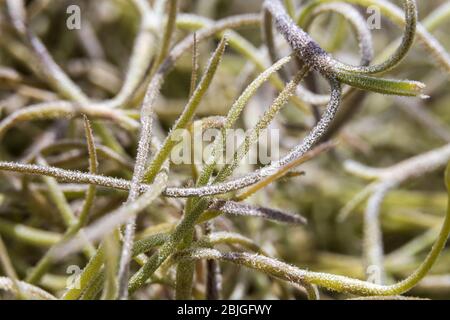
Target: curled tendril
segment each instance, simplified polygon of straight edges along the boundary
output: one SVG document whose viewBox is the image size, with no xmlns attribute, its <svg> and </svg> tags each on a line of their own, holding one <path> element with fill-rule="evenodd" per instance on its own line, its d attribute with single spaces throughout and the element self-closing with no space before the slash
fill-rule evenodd
<svg viewBox="0 0 450 320">
<path fill-rule="evenodd" d="M 342 82 L 357 88 L 387 94 L 414 96 L 420 95 L 425 85 L 415 81 L 405 81 L 382 79 L 375 78 L 368 76 L 364 72 L 356 73 L 348 69 L 342 68 L 342 64 L 336 61 L 311 38 L 304 30 L 297 26 L 291 18 L 287 14 L 284 8 L 279 0 L 266 0 L 264 3 L 265 9 L 273 15 L 277 30 L 281 33 L 300 59 L 327 78 L 333 77 Z"/>
<path fill-rule="evenodd" d="M 419 82 L 376 78 L 371 75 L 389 71 L 400 63 L 411 49 L 416 36 L 446 71 L 450 71 L 450 58 L 440 44 L 428 33 L 450 15 L 450 5 L 442 6 L 442 12 L 435 12 L 421 24 L 417 22 L 417 6 L 415 0 L 403 0 L 403 10 L 384 0 L 313 0 L 301 9 L 297 18 L 294 1 L 287 0 L 284 7 L 280 0 L 264 0 L 263 15 L 253 14 L 233 16 L 215 21 L 192 14 L 177 14 L 178 0 L 157 0 L 151 5 L 145 0 L 130 0 L 141 17 L 122 86 L 117 78 L 112 89 L 107 84 L 97 87 L 113 97 L 94 102 L 66 73 L 30 26 L 29 19 L 43 8 L 29 12 L 24 0 L 6 0 L 11 27 L 2 20 L 0 26 L 13 56 L 56 92 L 30 87 L 27 76 L 6 67 L 0 67 L 0 79 L 18 91 L 10 95 L 25 98 L 0 123 L 0 138 L 15 125 L 25 121 L 55 120 L 85 116 L 86 142 L 74 139 L 59 140 L 61 120 L 50 128 L 22 156 L 20 162 L 0 162 L 0 170 L 35 175 L 40 179 L 21 178 L 8 175 L 5 194 L 15 199 L 20 188 L 37 206 L 47 209 L 53 204 L 67 228 L 64 233 L 49 231 L 0 218 L 0 232 L 23 243 L 47 250 L 22 283 L 10 269 L 5 267 L 8 278 L 0 278 L 0 288 L 28 298 L 55 299 L 52 295 L 31 284 L 42 283 L 50 264 L 82 249 L 89 261 L 78 278 L 80 287 L 69 287 L 61 299 L 94 299 L 103 287 L 102 298 L 125 298 L 146 284 L 160 283 L 176 290 L 176 298 L 188 298 L 204 294 L 193 285 L 195 260 L 207 259 L 206 297 L 220 297 L 219 261 L 227 261 L 256 270 L 305 288 L 310 299 L 319 299 L 317 287 L 339 292 L 379 298 L 383 296 L 396 298 L 413 287 L 427 275 L 443 249 L 450 232 L 450 208 L 437 239 L 428 256 L 408 278 L 390 286 L 347 277 L 301 269 L 272 258 L 256 241 L 237 233 L 214 231 L 214 219 L 220 215 L 256 217 L 289 224 L 306 224 L 306 219 L 297 214 L 240 202 L 285 175 L 295 167 L 335 144 L 327 141 L 334 132 L 332 125 L 342 125 L 336 115 L 342 99 L 355 89 L 402 96 L 421 96 L 425 85 Z M 279 94 L 268 109 L 248 132 L 230 164 L 223 166 L 216 172 L 219 154 L 225 149 L 223 134 L 216 139 L 207 166 L 194 168 L 187 187 L 169 187 L 169 154 L 173 147 L 171 130 L 160 147 L 158 138 L 163 131 L 155 119 L 154 109 L 164 81 L 181 57 L 194 48 L 190 94 L 185 107 L 172 129 L 192 129 L 201 120 L 204 129 L 218 127 L 223 132 L 236 124 L 243 110 L 264 84 L 270 81 Z M 387 194 L 408 180 L 425 175 L 445 165 L 450 160 L 450 147 L 447 145 L 384 169 L 372 168 L 352 162 L 345 162 L 346 169 L 357 175 L 374 181 L 344 208 L 345 215 L 368 198 L 364 219 L 364 260 L 367 265 L 375 265 L 383 272 L 384 257 L 380 219 L 381 206 Z M 316 124 L 308 126 L 304 137 L 282 157 L 266 166 L 238 177 L 231 177 L 241 160 L 288 101 L 300 108 L 300 112 L 310 111 L 303 102 L 326 107 L 322 115 L 316 110 Z M 227 43 L 248 61 L 242 80 L 250 83 L 234 103 L 226 116 L 195 119 L 195 112 L 202 101 L 222 58 Z M 319 14 L 334 12 L 351 25 L 356 35 L 361 55 L 360 67 L 337 61 L 305 32 Z M 390 45 L 380 62 L 374 61 L 371 33 L 361 14 L 351 4 L 366 6 L 377 3 L 384 15 L 404 29 L 402 38 Z M 138 214 L 155 204 L 170 212 L 169 220 L 135 235 L 135 224 Z M 197 79 L 197 45 L 214 37 L 221 40 L 208 65 L 203 78 Z M 330 84 L 330 95 L 314 94 L 298 86 L 310 70 L 318 71 Z M 248 26 L 259 26 L 262 21 L 267 44 L 260 50 L 232 29 Z M 428 246 L 437 234 L 434 228 L 420 237 L 426 244 L 409 243 L 387 258 L 418 252 Z M 127 202 L 121 204 L 123 193 L 101 190 L 102 195 L 117 197 L 107 206 L 116 208 L 103 215 L 102 198 L 95 199 L 96 185 L 128 192 Z M 115 135 L 100 123 L 92 123 L 104 146 L 96 144 L 93 130 L 86 117 L 110 121 L 126 130 L 128 135 Z M 291 47 L 293 54 L 279 60 L 272 24 Z M 89 172 L 62 169 L 55 166 L 72 165 L 87 153 L 89 161 Z M 138 131 L 137 155 L 134 164 L 125 146 Z M 198 31 L 171 46 L 176 28 Z M 105 176 L 98 173 L 97 153 L 116 162 L 105 166 Z M 290 81 L 286 67 L 295 55 L 300 69 Z M 85 49 L 90 60 L 106 58 L 98 40 L 98 53 Z M 244 251 L 225 253 L 215 249 L 220 245 Z M 130 277 L 130 264 L 133 258 L 139 266 L 139 270 Z M 93 210 L 102 215 L 89 224 L 88 214 Z M 448 143 L 444 126 L 434 132 Z M 169 268 L 176 264 L 176 281 L 171 280 Z M 254 69 L 261 73 L 252 81 L 247 78 Z M 84 201 L 76 215 L 76 203 L 84 194 Z M 2 263 L 9 262 L 4 249 L 0 249 Z M 421 122 L 426 126 L 434 126 L 431 117 Z M 76 183 L 77 185 L 59 185 L 56 180 Z M 27 107 L 29 100 L 45 101 Z M 272 65 L 265 55 L 264 49 L 268 50 Z M 125 110 L 138 105 L 139 111 Z M 122 239 L 118 236 L 126 223 Z M 159 25 L 165 23 L 160 37 Z M 450 185 L 447 171 L 446 186 Z"/>
<path fill-rule="evenodd" d="M 401 43 L 394 54 L 381 64 L 369 66 L 353 66 L 336 61 L 333 62 L 337 68 L 343 71 L 369 74 L 373 74 L 385 72 L 393 68 L 403 60 L 414 43 L 417 21 L 417 5 L 415 0 L 402 0 L 405 14 L 404 19 L 406 22 Z M 319 2 L 314 2 L 305 7 L 298 21 L 303 26 L 303 18 L 308 16 L 309 12 L 317 6 Z"/>
<path fill-rule="evenodd" d="M 372 43 L 372 37 L 367 24 L 360 12 L 352 6 L 345 3 L 337 4 L 331 3 L 329 4 L 323 4 L 316 7 L 311 14 L 309 22 L 305 24 L 305 30 L 307 30 L 308 26 L 312 23 L 313 19 L 323 13 L 332 12 L 339 14 L 347 20 L 352 26 L 356 33 L 360 51 L 361 58 L 360 65 L 365 66 L 367 65 L 372 61 L 374 53 Z M 298 93 L 304 101 L 314 105 L 325 105 L 329 100 L 329 95 L 321 95 L 315 94 L 302 87 L 298 87 Z M 352 91 L 348 88 L 344 88 L 343 93 L 343 98 Z"/>
</svg>

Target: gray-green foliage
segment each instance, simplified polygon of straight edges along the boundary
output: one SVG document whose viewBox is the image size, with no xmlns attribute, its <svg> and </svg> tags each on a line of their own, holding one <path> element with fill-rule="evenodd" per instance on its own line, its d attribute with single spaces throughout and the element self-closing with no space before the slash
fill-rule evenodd
<svg viewBox="0 0 450 320">
<path fill-rule="evenodd" d="M 372 146 L 351 133 L 353 116 L 369 96 L 373 109 L 379 94 L 410 97 L 407 103 L 422 103 L 427 96 L 447 96 L 450 59 L 443 43 L 430 34 L 450 17 L 450 5 L 445 1 L 422 22 L 418 21 L 418 7 L 415 0 L 402 0 L 403 9 L 385 0 L 329 0 L 293 1 L 267 0 L 251 14 L 241 14 L 214 20 L 215 12 L 207 12 L 208 16 L 197 16 L 195 5 L 187 0 L 148 1 L 144 0 L 112 1 L 108 17 L 96 17 L 98 1 L 83 2 L 93 13 L 79 32 L 57 34 L 68 42 L 60 46 L 41 40 L 51 32 L 39 29 L 39 20 L 56 24 L 61 5 L 44 2 L 41 7 L 18 0 L 1 2 L 0 109 L 0 170 L 4 172 L 0 186 L 0 261 L 6 277 L 0 277 L 0 288 L 22 299 L 129 299 L 143 287 L 148 298 L 167 298 L 150 289 L 154 283 L 169 288 L 179 299 L 231 297 L 235 278 L 221 261 L 247 267 L 303 288 L 308 298 L 318 300 L 320 287 L 346 296 L 399 297 L 426 279 L 441 253 L 448 259 L 445 244 L 450 232 L 450 209 L 446 208 L 447 193 L 439 188 L 438 208 L 446 212 L 444 220 L 423 219 L 431 231 L 410 243 L 402 238 L 403 246 L 390 256 L 384 252 L 382 218 L 383 203 L 408 181 L 430 176 L 450 161 L 449 145 L 425 152 L 419 146 L 402 143 L 398 149 L 378 155 L 376 138 Z M 339 260 L 318 251 L 323 260 L 303 269 L 281 261 L 292 252 L 292 242 L 300 241 L 307 256 L 306 238 L 329 232 L 330 222 L 309 208 L 333 212 L 333 228 L 344 229 L 354 211 L 364 211 L 362 260 L 352 265 L 352 257 L 343 260 L 345 275 L 340 275 Z M 202 130 L 217 128 L 221 131 L 213 143 L 206 165 L 174 166 L 169 159 L 176 143 L 172 136 L 180 129 L 191 130 L 202 119 Z M 333 15 L 345 36 L 354 32 L 361 57 L 357 67 L 339 60 L 316 41 L 312 26 L 323 15 Z M 263 132 L 272 125 L 282 127 L 284 155 L 266 166 L 242 166 L 242 161 Z M 372 59 L 378 48 L 359 8 L 374 6 L 387 18 L 402 28 L 403 36 L 384 49 L 382 61 Z M 249 129 L 230 163 L 219 166 L 219 157 L 225 150 L 226 131 L 239 126 Z M 75 260 L 83 269 L 74 286 L 65 287 L 55 280 L 69 261 Z M 280 281 L 277 291 L 264 280 L 258 298 L 272 297 L 275 292 L 284 298 L 293 298 L 297 291 Z M 397 164 L 380 170 L 345 159 L 365 150 L 373 163 L 395 160 Z M 430 113 L 413 113 L 426 116 L 425 129 L 445 140 L 447 128 Z M 375 283 L 354 271 L 362 266 L 378 268 L 380 279 Z M 348 37 L 331 32 L 338 39 L 326 47 L 333 51 L 348 51 Z M 421 78 L 416 60 L 427 66 L 432 59 L 440 72 Z M 431 58 L 416 57 L 408 61 L 414 52 L 417 38 Z M 358 182 L 347 173 L 373 181 L 361 191 L 354 190 Z M 215 39 L 220 41 L 206 64 L 204 48 Z M 18 252 L 9 252 L 2 239 L 23 244 Z M 431 235 L 438 237 L 426 258 L 418 254 L 431 244 Z M 296 168 L 307 161 L 305 185 Z M 397 75 L 433 82 L 430 90 L 421 81 L 397 79 Z M 251 121 L 250 116 L 263 102 L 267 109 Z M 244 287 L 257 280 L 258 275 L 244 275 Z M 314 220 L 313 226 L 292 208 L 306 212 Z M 318 75 L 327 81 L 330 93 L 324 95 Z M 373 114 L 354 123 L 369 127 Z M 333 148 L 333 153 L 320 162 L 314 158 Z M 393 229 L 414 223 L 394 220 Z M 122 25 L 125 35 L 110 30 Z M 265 236 L 249 237 L 261 228 Z M 186 102 L 180 102 L 183 92 L 190 92 Z M 276 227 L 264 224 L 264 220 L 280 223 Z M 258 43 L 259 28 L 263 31 L 263 43 Z M 354 250 L 347 237 L 345 250 Z M 232 280 L 222 287 L 222 276 Z M 84 130 L 80 130 L 80 116 L 84 118 Z M 398 162 L 405 152 L 410 159 Z M 184 57 L 192 53 L 192 65 Z M 295 256 L 304 254 L 294 246 Z M 190 74 L 190 86 L 183 78 Z M 314 271 L 315 265 L 325 272 Z M 80 50 L 84 59 L 77 59 Z"/>
</svg>

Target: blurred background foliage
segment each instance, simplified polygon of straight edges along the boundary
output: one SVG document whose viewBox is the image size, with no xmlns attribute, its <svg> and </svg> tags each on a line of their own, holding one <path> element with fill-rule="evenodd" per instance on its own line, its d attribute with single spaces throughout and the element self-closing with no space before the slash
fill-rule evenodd
<svg viewBox="0 0 450 320">
<path fill-rule="evenodd" d="M 357 206 L 346 220 L 340 222 L 337 217 L 346 204 L 368 185 L 367 181 L 348 172 L 343 166 L 345 160 L 351 159 L 373 167 L 387 167 L 450 142 L 450 94 L 449 77 L 436 68 L 431 57 L 416 44 L 403 62 L 388 74 L 398 79 L 414 79 L 425 83 L 429 99 L 401 98 L 366 92 L 343 104 L 352 111 L 346 115 L 346 123 L 332 133 L 336 146 L 300 167 L 304 175 L 275 182 L 248 199 L 250 203 L 296 212 L 308 218 L 308 226 L 289 226 L 247 217 L 219 217 L 216 221 L 216 229 L 238 232 L 252 239 L 271 255 L 302 268 L 364 279 L 367 275 L 362 258 L 362 224 L 366 201 Z M 56 61 L 90 98 L 100 100 L 113 97 L 122 85 L 135 37 L 139 28 L 139 15 L 129 0 L 102 0 L 90 1 L 62 0 L 54 1 L 34 0 L 27 3 L 30 27 L 43 42 Z M 432 243 L 422 235 L 441 225 L 446 208 L 447 196 L 442 178 L 443 169 L 408 182 L 389 194 L 380 208 L 388 281 L 405 278 L 423 260 Z M 8 231 L 9 224 L 16 223 L 62 234 L 64 228 L 41 180 L 1 173 L 0 186 L 0 229 L 15 268 L 22 278 L 46 250 L 21 241 Z M 29 69 L 25 50 L 9 25 L 4 9 L 0 13 L 0 117 L 4 118 L 16 111 L 29 105 L 57 98 L 57 94 Z M 252 64 L 232 49 L 228 49 L 219 70 L 197 113 L 197 117 L 224 115 L 242 90 L 259 73 Z M 247 269 L 223 263 L 223 297 L 260 299 L 279 298 L 304 298 L 303 291 Z M 82 137 L 82 122 L 78 120 L 47 120 L 20 123 L 7 132 L 0 145 L 1 160 L 21 160 L 45 132 L 57 124 L 57 139 Z M 185 54 L 166 78 L 161 96 L 156 105 L 156 134 L 163 138 L 182 110 L 188 96 L 191 73 L 191 54 Z M 309 33 L 338 60 L 358 64 L 358 44 L 350 28 L 333 14 L 325 14 L 315 20 Z M 193 13 L 215 20 L 236 14 L 261 12 L 262 0 L 181 0 L 179 12 Z M 290 104 L 277 117 L 272 125 L 281 130 L 281 142 L 284 152 L 300 141 L 315 119 L 311 114 Z M 450 298 L 450 250 L 446 249 L 428 277 L 409 294 L 430 298 Z M 125 169 L 111 159 L 101 158 L 100 172 L 105 175 L 130 178 L 138 137 L 104 121 L 124 148 L 129 166 Z M 158 200 L 139 217 L 138 237 L 151 233 L 155 225 L 175 222 L 181 212 L 163 200 Z M 237 126 L 248 130 L 274 98 L 277 91 L 268 82 L 250 102 Z M 76 255 L 56 264 L 39 284 L 52 292 L 58 292 L 65 287 L 67 265 L 73 264 L 83 266 L 86 262 L 84 256 Z M 88 164 L 87 151 L 78 149 L 62 153 L 49 151 L 45 156 L 48 163 L 57 167 L 85 170 Z M 92 220 L 121 205 L 127 193 L 100 188 L 92 215 Z M 376 55 L 401 34 L 401 29 L 382 17 L 380 30 L 372 30 Z M 71 4 L 80 5 L 83 25 L 82 30 L 66 30 L 67 8 Z M 172 298 L 172 291 L 166 287 L 155 284 L 136 296 L 143 298 Z M 247 28 L 237 31 L 265 54 L 260 28 Z M 176 165 L 170 175 L 171 184 L 189 185 L 189 167 Z M 450 18 L 432 32 L 445 48 L 450 48 Z M 64 186 L 66 196 L 73 208 L 79 208 L 83 193 L 71 183 Z M 422 249 L 409 256 L 396 257 L 390 253 L 415 240 L 422 243 Z M 446 1 L 442 0 L 419 1 L 419 18 L 423 19 Z M 202 70 L 216 43 L 212 40 L 199 44 L 199 63 Z M 307 78 L 307 85 L 322 93 L 328 92 L 328 86 L 315 72 Z M 198 265 L 196 288 L 200 293 L 205 283 L 200 277 L 202 270 Z M 178 29 L 172 42 L 176 43 L 191 32 Z M 280 39 L 278 48 L 281 55 L 289 54 L 290 48 Z M 339 298 L 343 296 L 324 290 L 322 298 Z M 137 110 L 140 104 L 138 100 L 128 110 Z M 298 8 L 309 1 L 293 1 Z M 241 173 L 255 168 L 239 167 Z M 364 8 L 357 7 L 364 16 L 368 15 Z"/>
</svg>

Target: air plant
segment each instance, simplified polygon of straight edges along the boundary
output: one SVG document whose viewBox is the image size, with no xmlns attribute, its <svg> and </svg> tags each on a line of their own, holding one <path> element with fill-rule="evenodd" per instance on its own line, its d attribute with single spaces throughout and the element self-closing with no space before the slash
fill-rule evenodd
<svg viewBox="0 0 450 320">
<path fill-rule="evenodd" d="M 382 205 L 391 195 L 402 198 L 383 212 L 395 222 L 395 213 L 408 204 L 407 195 L 394 195 L 396 188 L 426 196 L 427 189 L 409 190 L 406 183 L 427 176 L 433 181 L 450 160 L 450 145 L 440 146 L 434 141 L 450 143 L 447 125 L 422 104 L 440 104 L 448 94 L 449 54 L 433 33 L 450 15 L 450 4 L 445 1 L 421 22 L 416 0 L 402 0 L 403 9 L 386 0 L 326 0 L 296 1 L 264 0 L 254 13 L 232 15 L 216 20 L 214 11 L 208 17 L 196 14 L 196 1 L 172 0 L 113 0 L 81 3 L 100 18 L 86 17 L 80 30 L 60 32 L 72 44 L 54 45 L 44 24 L 58 24 L 60 4 L 8 0 L 1 4 L 0 105 L 0 260 L 4 276 L 0 278 L 0 289 L 19 299 L 131 299 L 138 298 L 216 299 L 232 297 L 237 285 L 235 272 L 227 263 L 252 269 L 275 279 L 263 283 L 254 295 L 246 289 L 241 297 L 262 298 L 272 297 L 320 299 L 320 294 L 336 298 L 407 299 L 411 291 L 423 297 L 433 296 L 433 277 L 444 277 L 450 270 L 442 267 L 437 276 L 430 274 L 440 255 L 449 259 L 445 245 L 450 232 L 450 206 L 446 206 L 448 194 L 440 184 L 424 185 L 438 195 L 435 206 L 445 217 L 423 219 L 424 233 L 414 240 L 411 215 L 394 225 L 395 245 L 383 240 Z M 401 142 L 389 151 L 381 150 L 374 137 L 362 137 L 375 117 L 369 110 L 379 103 L 380 93 L 397 104 L 424 129 L 414 131 L 417 139 L 436 145 L 430 152 L 418 145 Z M 170 159 L 178 144 L 177 132 L 192 133 L 199 123 L 201 136 L 212 128 L 217 130 L 204 162 L 178 166 Z M 404 33 L 374 59 L 377 47 L 362 11 L 373 6 Z M 353 212 L 362 212 L 362 248 L 348 245 L 314 250 L 298 237 L 314 238 L 317 246 L 328 238 L 319 230 L 358 228 Z M 275 127 L 283 131 L 282 155 L 268 163 L 246 164 L 245 159 L 264 133 Z M 227 149 L 227 132 L 239 126 L 248 129 L 227 163 L 221 163 L 221 157 Z M 351 30 L 361 53 L 360 65 L 353 65 L 335 58 L 337 52 L 347 54 Z M 338 31 L 325 47 L 313 27 L 316 20 L 321 32 L 330 26 L 319 18 L 324 15 L 332 16 Z M 416 38 L 435 65 L 425 77 L 415 70 L 430 62 L 414 55 Z M 74 79 L 69 70 L 81 54 L 83 63 L 93 67 L 88 76 Z M 247 289 L 260 275 L 243 274 L 242 286 Z M 112 10 L 106 18 L 95 6 L 108 1 Z M 401 133 L 408 136 L 408 121 L 397 116 Z M 418 80 L 398 80 L 399 73 L 431 84 L 430 89 Z M 75 278 L 67 275 L 70 265 L 80 268 Z M 331 221 L 310 208 L 331 212 Z M 382 169 L 374 168 L 387 160 L 397 163 Z M 378 271 L 375 281 L 368 272 L 353 272 L 362 269 Z M 332 259 L 327 250 L 339 252 L 343 259 Z M 348 173 L 373 182 L 366 186 Z M 320 76 L 329 84 L 329 95 L 325 93 Z M 361 118 L 353 116 L 369 102 Z M 380 123 L 375 131 L 381 136 L 385 123 Z M 122 25 L 124 35 L 110 30 Z M 376 36 L 378 41 L 389 39 L 385 34 Z M 450 180 L 447 173 L 444 184 L 449 190 Z M 419 255 L 433 244 L 427 256 Z M 450 289 L 449 280 L 440 286 Z M 215 50 L 203 49 L 214 43 Z M 372 166 L 361 165 L 365 158 Z M 414 57 L 423 64 L 416 67 Z M 12 253 L 9 245 L 18 247 Z"/>
</svg>

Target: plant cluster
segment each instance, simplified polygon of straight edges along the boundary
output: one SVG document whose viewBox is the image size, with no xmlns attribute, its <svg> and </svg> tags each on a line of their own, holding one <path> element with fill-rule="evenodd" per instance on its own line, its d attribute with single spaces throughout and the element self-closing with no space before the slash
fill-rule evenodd
<svg viewBox="0 0 450 320">
<path fill-rule="evenodd" d="M 443 170 L 450 160 L 450 133 L 448 125 L 450 57 L 445 48 L 450 41 L 439 33 L 450 18 L 450 2 L 402 0 L 399 6 L 388 0 L 267 0 L 259 1 L 181 0 L 123 0 L 77 1 L 82 16 L 80 29 L 69 30 L 66 25 L 68 1 L 6 0 L 0 3 L 0 260 L 4 276 L 0 277 L 0 297 L 27 299 L 134 299 L 309 298 L 398 298 L 450 296 L 449 252 L 444 248 L 450 232 L 449 176 L 442 185 Z M 169 157 L 177 146 L 176 131 L 191 130 L 199 123 L 202 130 L 218 129 L 205 164 L 175 165 Z M 246 164 L 243 160 L 266 130 L 281 130 L 283 155 L 269 164 Z M 226 131 L 238 127 L 247 131 L 230 161 L 224 164 L 218 160 L 226 148 Z M 382 29 L 371 31 L 367 22 L 368 7 L 380 14 Z M 359 48 L 360 64 L 345 61 L 355 61 L 353 46 Z M 391 39 L 398 29 L 400 38 Z"/>
</svg>

